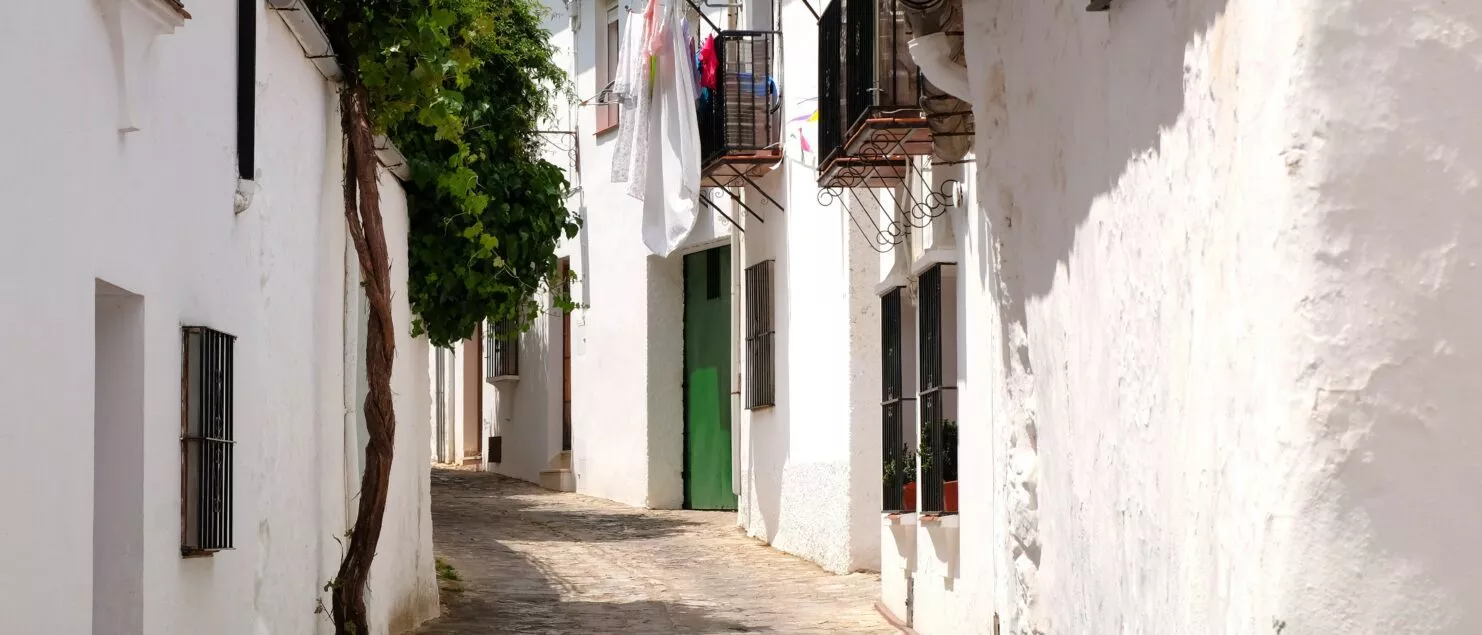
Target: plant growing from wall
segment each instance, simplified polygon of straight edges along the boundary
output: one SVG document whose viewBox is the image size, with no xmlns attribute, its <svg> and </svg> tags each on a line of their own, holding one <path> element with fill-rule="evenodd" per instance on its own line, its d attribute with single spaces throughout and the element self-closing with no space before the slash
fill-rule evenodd
<svg viewBox="0 0 1482 635">
<path fill-rule="evenodd" d="M 339 635 L 364 635 L 370 632 L 364 596 L 384 517 L 396 426 L 390 384 L 396 333 L 391 307 L 391 273 L 380 202 L 375 136 L 386 133 L 406 155 L 413 175 L 407 186 L 410 223 L 408 291 L 413 312 L 412 334 L 426 334 L 433 345 L 445 346 L 470 336 L 479 322 L 516 320 L 522 330 L 534 312 L 524 312 L 542 289 L 552 290 L 556 243 L 575 235 L 578 225 L 564 205 L 568 187 L 559 169 L 537 157 L 536 125 L 551 110 L 553 97 L 565 94 L 565 75 L 553 62 L 547 34 L 541 27 L 542 7 L 530 0 L 311 0 L 311 8 L 327 32 L 344 78 L 340 93 L 341 123 L 347 142 L 343 194 L 346 219 L 370 306 L 366 358 L 369 388 L 365 403 L 368 439 L 356 519 L 337 576 L 325 586 L 332 594 L 332 617 Z"/>
</svg>

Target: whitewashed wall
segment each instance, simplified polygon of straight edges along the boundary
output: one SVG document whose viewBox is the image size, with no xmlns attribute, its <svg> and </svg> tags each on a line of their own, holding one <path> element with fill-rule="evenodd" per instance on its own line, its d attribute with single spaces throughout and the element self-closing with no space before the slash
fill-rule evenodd
<svg viewBox="0 0 1482 635">
<path fill-rule="evenodd" d="M 580 237 L 563 243 L 558 252 L 569 259 L 577 280 L 572 286 L 576 301 L 584 306 L 572 315 L 572 464 L 579 492 L 640 506 L 675 509 L 682 504 L 681 299 L 680 258 L 662 259 L 650 255 L 640 240 L 641 202 L 626 195 L 626 184 L 610 183 L 611 157 L 616 131 L 595 134 L 596 114 L 593 106 L 570 106 L 549 124 L 552 130 L 574 131 L 580 150 L 580 170 L 573 170 L 568 152 L 551 148 L 547 159 L 567 169 L 568 179 L 581 188 L 568 202 L 585 220 Z M 485 408 L 504 440 L 504 461 L 492 470 L 533 481 L 561 449 L 561 337 L 559 313 L 553 312 L 521 339 L 521 378 L 517 384 L 494 391 Z M 576 0 L 569 5 L 553 1 L 545 4 L 553 12 L 547 23 L 558 51 L 557 61 L 566 68 L 581 99 L 593 97 L 602 89 L 596 77 L 595 29 L 602 28 L 594 1 Z M 552 143 L 569 147 L 570 135 L 549 135 Z"/>
<path fill-rule="evenodd" d="M 1482 628 L 1478 507 L 1468 503 L 1482 478 L 1471 399 L 1480 386 L 1475 323 L 1482 283 L 1472 266 L 1482 248 L 1476 215 L 1479 127 L 1467 104 L 1477 71 L 1479 7 L 1447 2 L 1200 0 L 1178 3 L 1121 2 L 1108 14 L 1083 14 L 1083 3 L 967 3 L 968 54 L 978 122 L 980 209 L 962 229 L 966 375 L 962 419 L 961 601 L 947 631 L 991 632 L 994 610 L 1002 613 L 1004 632 L 1287 633 L 1470 633 Z"/>
<path fill-rule="evenodd" d="M 312 610 L 340 555 L 334 537 L 343 534 L 346 516 L 345 441 L 344 223 L 339 194 L 339 134 L 333 93 L 274 14 L 259 12 L 258 192 L 250 209 L 235 216 L 235 5 L 198 2 L 184 27 L 155 41 L 142 59 L 137 132 L 120 134 L 116 66 L 98 4 L 41 3 L 13 7 L 0 27 L 0 58 L 48 60 L 46 64 L 19 64 L 6 81 L 17 96 L 0 107 L 7 142 L 0 151 L 6 230 L 0 233 L 0 293 L 0 416 L 0 496 L 13 520 L 0 535 L 0 632 L 92 633 L 91 597 L 102 593 L 138 609 L 138 633 L 327 633 L 327 621 Z M 180 325 L 203 324 L 236 334 L 235 550 L 189 561 L 180 557 Z M 424 453 L 422 344 L 401 333 L 395 382 L 401 440 L 370 604 L 376 624 L 407 627 L 436 613 Z M 137 295 L 143 318 L 122 327 L 138 329 L 138 434 L 94 445 L 93 351 L 95 279 Z M 128 454 L 136 452 L 138 504 L 139 550 L 123 558 L 138 564 L 137 594 L 93 576 L 94 468 Z M 395 278 L 404 280 L 406 220 L 399 187 L 387 176 L 382 186 Z M 404 285 L 398 287 L 397 323 L 409 324 Z"/>
<path fill-rule="evenodd" d="M 788 155 L 780 168 L 758 183 L 787 207 L 778 210 L 753 193 L 747 200 L 764 215 L 765 224 L 745 219 L 744 264 L 774 259 L 776 407 L 750 411 L 742 417 L 738 523 L 750 534 L 781 550 L 807 558 L 834 572 L 880 568 L 880 554 L 879 311 L 874 289 L 879 256 L 851 222 L 843 200 L 824 207 L 819 201 L 814 156 L 804 156 L 796 139 L 785 144 Z M 782 93 L 784 122 L 810 114 L 817 105 L 817 26 L 802 2 L 783 3 L 781 71 L 778 81 Z M 768 28 L 767 6 L 759 2 L 749 6 L 753 27 Z M 808 130 L 811 143 L 817 148 L 817 130 Z"/>
</svg>

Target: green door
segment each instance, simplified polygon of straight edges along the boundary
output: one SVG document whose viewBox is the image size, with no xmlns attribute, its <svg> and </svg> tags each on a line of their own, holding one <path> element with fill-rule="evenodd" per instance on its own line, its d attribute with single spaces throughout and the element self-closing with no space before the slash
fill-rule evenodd
<svg viewBox="0 0 1482 635">
<path fill-rule="evenodd" d="M 730 378 L 731 363 L 730 320 L 730 247 L 720 247 L 684 256 L 684 296 L 685 490 L 686 506 L 692 509 L 736 510 L 736 497 L 732 492 Z"/>
</svg>

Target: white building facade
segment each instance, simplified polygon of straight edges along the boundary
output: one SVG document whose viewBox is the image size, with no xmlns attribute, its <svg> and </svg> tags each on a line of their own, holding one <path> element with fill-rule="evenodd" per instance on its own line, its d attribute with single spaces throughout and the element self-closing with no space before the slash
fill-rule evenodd
<svg viewBox="0 0 1482 635">
<path fill-rule="evenodd" d="M 832 164 L 810 114 L 835 100 L 848 104 L 818 54 L 829 14 L 850 0 L 747 4 L 706 14 L 721 27 L 781 31 L 773 73 L 779 92 L 782 157 L 703 216 L 712 228 L 665 260 L 642 247 L 639 204 L 609 179 L 612 134 L 597 104 L 604 85 L 608 17 L 629 19 L 622 5 L 577 0 L 552 7 L 554 41 L 566 54 L 584 104 L 556 124 L 586 223 L 579 238 L 562 247 L 576 275 L 571 316 L 554 311 L 521 340 L 519 380 L 488 385 L 483 410 L 502 457 L 489 468 L 535 482 L 546 472 L 571 472 L 562 488 L 652 507 L 694 506 L 688 266 L 723 244 L 730 311 L 729 468 L 738 526 L 779 548 L 838 571 L 880 570 L 883 608 L 921 633 L 1469 633 L 1482 629 L 1481 553 L 1469 538 L 1482 526 L 1467 493 L 1482 481 L 1470 400 L 1478 391 L 1475 146 L 1481 132 L 1465 91 L 1476 79 L 1482 12 L 1450 2 L 1199 0 L 1180 3 L 962 1 L 943 58 L 921 63 L 931 86 L 962 99 L 972 114 L 967 140 L 943 133 L 941 115 L 892 152 L 861 142 Z M 911 494 L 893 502 L 885 465 L 895 443 L 914 455 L 922 439 L 954 448 L 951 476 L 911 460 Z M 909 37 L 926 36 L 897 3 L 871 3 Z M 754 296 L 745 271 L 770 262 L 770 294 Z M 912 75 L 927 49 L 871 66 Z M 752 407 L 752 387 L 770 376 L 770 404 Z M 772 352 L 769 376 L 749 362 L 754 345 Z M 772 321 L 760 339 L 753 316 L 762 299 Z M 859 120 L 839 125 L 847 149 Z"/>
<path fill-rule="evenodd" d="M 291 30 L 276 7 L 292 8 L 293 2 L 177 3 L 167 0 L 102 0 L 15 5 L 0 26 L 0 57 L 14 61 L 3 111 L 7 136 L 0 158 L 6 227 L 0 234 L 5 302 L 0 303 L 0 462 L 8 525 L 0 540 L 0 631 L 11 633 L 329 633 L 333 625 L 315 609 L 340 562 L 342 538 L 353 520 L 365 439 L 362 419 L 364 316 L 353 249 L 346 240 L 337 88 L 305 51 L 313 34 Z M 386 517 L 366 603 L 377 633 L 407 632 L 438 613 L 431 543 L 428 470 L 421 442 L 427 433 L 426 342 L 407 335 L 405 197 L 395 176 L 383 170 L 381 192 L 391 258 L 398 353 L 392 381 L 399 429 Z M 212 347 L 198 350 L 186 334 L 202 333 Z"/>
</svg>

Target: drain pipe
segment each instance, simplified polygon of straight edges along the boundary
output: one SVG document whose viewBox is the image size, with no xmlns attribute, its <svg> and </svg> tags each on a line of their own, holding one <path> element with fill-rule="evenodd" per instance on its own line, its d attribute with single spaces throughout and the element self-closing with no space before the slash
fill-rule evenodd
<svg viewBox="0 0 1482 635">
<path fill-rule="evenodd" d="M 916 36 L 907 45 L 913 60 L 926 78 L 934 87 L 967 103 L 972 103 L 970 87 L 965 66 L 951 60 L 952 46 L 944 30 L 951 14 L 950 0 L 900 0 L 907 20 Z"/>
</svg>

